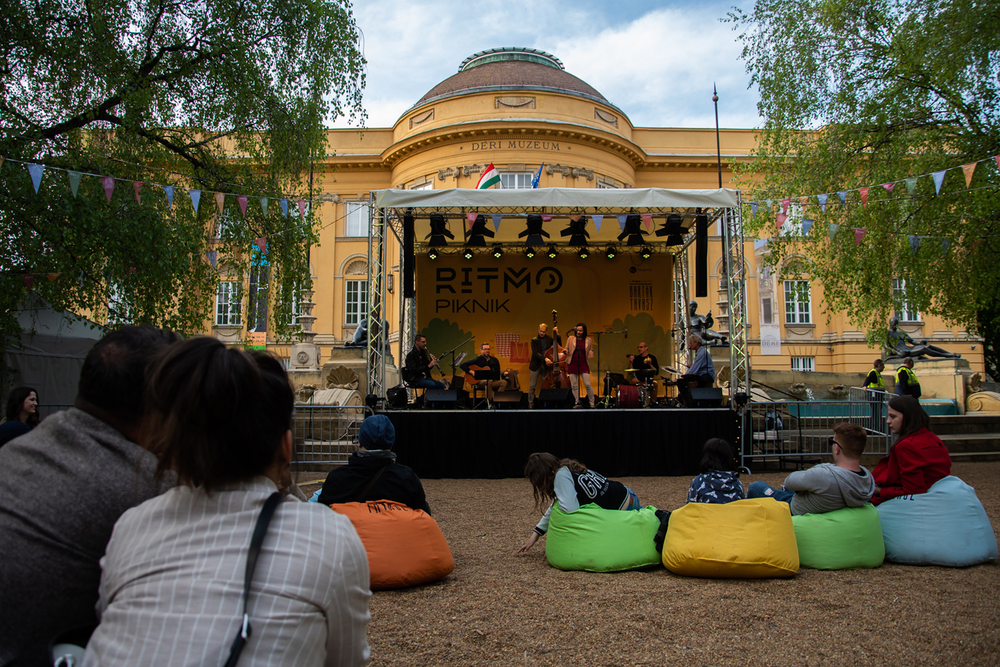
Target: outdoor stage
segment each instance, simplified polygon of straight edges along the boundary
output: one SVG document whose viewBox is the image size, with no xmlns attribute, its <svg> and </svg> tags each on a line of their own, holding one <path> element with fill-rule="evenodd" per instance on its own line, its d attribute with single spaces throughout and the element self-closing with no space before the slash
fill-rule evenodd
<svg viewBox="0 0 1000 667">
<path fill-rule="evenodd" d="M 410 466 L 421 478 L 491 478 L 522 477 L 528 454 L 538 451 L 548 451 L 560 457 L 575 458 L 607 477 L 683 475 L 697 475 L 703 442 L 712 437 L 722 437 L 735 444 L 738 440 L 738 416 L 729 408 L 647 408 L 641 409 L 476 410 L 453 409 L 447 410 L 421 409 L 389 410 L 385 412 L 396 428 L 395 451 L 400 463 Z"/>
</svg>

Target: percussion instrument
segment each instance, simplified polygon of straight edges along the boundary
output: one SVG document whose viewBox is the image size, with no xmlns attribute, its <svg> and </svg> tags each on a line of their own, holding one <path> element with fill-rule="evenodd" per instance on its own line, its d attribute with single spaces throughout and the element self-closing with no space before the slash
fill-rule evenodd
<svg viewBox="0 0 1000 667">
<path fill-rule="evenodd" d="M 639 387 L 634 385 L 625 384 L 618 387 L 617 392 L 617 407 L 630 409 L 643 407 L 641 406 Z"/>
</svg>

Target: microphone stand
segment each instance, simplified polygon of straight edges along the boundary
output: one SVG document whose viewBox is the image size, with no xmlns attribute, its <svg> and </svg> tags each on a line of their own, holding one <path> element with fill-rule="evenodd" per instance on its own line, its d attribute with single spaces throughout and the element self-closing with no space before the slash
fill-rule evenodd
<svg viewBox="0 0 1000 667">
<path fill-rule="evenodd" d="M 470 334 L 468 338 L 451 349 L 443 353 L 438 358 L 439 360 L 450 354 L 452 355 L 452 361 L 451 365 L 452 371 L 452 380 L 456 376 L 455 369 L 456 367 L 454 362 L 455 358 L 454 354 L 456 350 L 474 339 L 474 334 Z M 453 389 L 456 387 L 448 387 Z"/>
<path fill-rule="evenodd" d="M 604 377 L 601 381 L 603 386 L 604 394 L 603 398 L 601 402 L 601 406 L 604 410 L 609 407 L 610 397 L 608 393 L 608 386 L 609 372 L 606 368 Z M 595 338 L 605 334 L 620 335 L 624 334 L 627 339 L 628 330 L 627 327 L 622 331 L 609 330 L 602 332 L 592 332 Z M 598 376 L 601 369 L 601 350 L 598 337 Z"/>
</svg>

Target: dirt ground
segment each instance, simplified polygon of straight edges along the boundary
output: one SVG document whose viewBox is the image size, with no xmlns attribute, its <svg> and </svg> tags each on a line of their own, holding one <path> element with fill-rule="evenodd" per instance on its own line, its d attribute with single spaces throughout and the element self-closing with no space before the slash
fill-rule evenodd
<svg viewBox="0 0 1000 667">
<path fill-rule="evenodd" d="M 371 597 L 371 622 L 368 629 L 372 665 L 415 666 L 438 665 L 840 665 L 1000 665 L 1000 566 L 994 563 L 962 569 L 885 564 L 875 570 L 823 571 L 804 569 L 789 580 L 711 580 L 675 576 L 662 567 L 619 573 L 564 572 L 547 565 L 542 540 L 526 554 L 516 554 L 538 520 L 527 480 L 428 480 L 424 484 L 430 506 L 451 548 L 456 564 L 455 572 L 438 583 L 411 589 L 377 592 Z M 1000 462 L 954 464 L 953 472 L 975 488 L 995 528 L 1000 525 Z M 635 490 L 644 504 L 672 510 L 685 502 L 689 477 L 634 477 L 619 479 Z M 743 476 L 744 485 L 757 480 L 780 485 L 786 472 Z M 302 473 L 302 481 L 321 479 L 322 475 Z"/>
</svg>

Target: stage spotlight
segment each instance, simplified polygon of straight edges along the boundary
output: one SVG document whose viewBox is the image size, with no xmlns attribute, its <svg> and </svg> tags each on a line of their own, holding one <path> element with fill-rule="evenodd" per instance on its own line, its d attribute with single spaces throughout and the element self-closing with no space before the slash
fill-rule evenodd
<svg viewBox="0 0 1000 667">
<path fill-rule="evenodd" d="M 434 260 L 438 259 L 438 253 L 436 249 L 431 248 L 428 252 L 427 255 L 429 259 L 433 261 Z"/>
<path fill-rule="evenodd" d="M 643 236 L 647 235 L 641 228 L 641 224 L 642 220 L 640 215 L 632 214 L 627 216 L 626 222 L 622 233 L 617 237 L 620 242 L 628 238 L 625 242 L 627 246 L 640 246 L 644 244 Z"/>
<path fill-rule="evenodd" d="M 533 259 L 535 256 L 535 250 L 531 247 L 526 248 L 526 249 L 524 253 L 526 258 L 529 259 Z"/>
<path fill-rule="evenodd" d="M 657 237 L 667 236 L 666 243 L 669 246 L 678 246 L 683 245 L 684 241 L 683 237 L 684 231 L 683 224 L 683 219 L 681 215 L 675 213 L 669 215 L 664 226 L 654 232 Z"/>
<path fill-rule="evenodd" d="M 652 254 L 652 249 L 648 246 L 643 246 L 640 251 L 640 255 L 642 259 L 646 260 L 650 258 Z"/>
<path fill-rule="evenodd" d="M 556 259 L 558 255 L 558 253 L 555 247 L 554 246 L 550 246 L 547 252 L 547 257 L 550 259 Z"/>
<path fill-rule="evenodd" d="M 579 251 L 578 255 L 580 259 L 587 259 L 589 256 L 589 252 L 587 248 L 586 247 L 582 247 Z"/>
<path fill-rule="evenodd" d="M 527 246 L 534 246 L 543 245 L 542 237 L 550 238 L 550 235 L 542 228 L 543 222 L 541 215 L 535 214 L 531 214 L 527 216 L 526 229 L 519 234 L 518 238 L 528 237 L 525 242 Z"/>
<path fill-rule="evenodd" d="M 498 244 L 493 247 L 492 254 L 495 259 L 501 259 L 503 255 L 502 247 Z"/>
<path fill-rule="evenodd" d="M 447 227 L 447 224 L 443 216 L 439 214 L 430 215 L 430 220 L 431 232 L 424 238 L 429 240 L 428 245 L 432 247 L 446 246 L 447 242 L 444 238 L 454 239 L 454 236 Z"/>
<path fill-rule="evenodd" d="M 484 215 L 478 215 L 469 231 L 466 244 L 467 246 L 480 247 L 486 247 L 485 237 L 495 238 L 494 232 L 486 227 L 486 219 Z"/>
<path fill-rule="evenodd" d="M 617 249 L 612 245 L 608 245 L 605 252 L 606 257 L 610 260 L 615 258 L 617 254 Z"/>
<path fill-rule="evenodd" d="M 589 233 L 586 228 L 587 217 L 582 215 L 578 220 L 570 222 L 569 226 L 560 232 L 562 237 L 570 236 L 569 245 L 575 247 L 583 247 L 588 245 Z"/>
<path fill-rule="evenodd" d="M 463 258 L 467 260 L 469 260 L 473 259 L 474 255 L 474 253 L 472 249 L 468 247 L 466 247 L 463 253 Z"/>
</svg>

